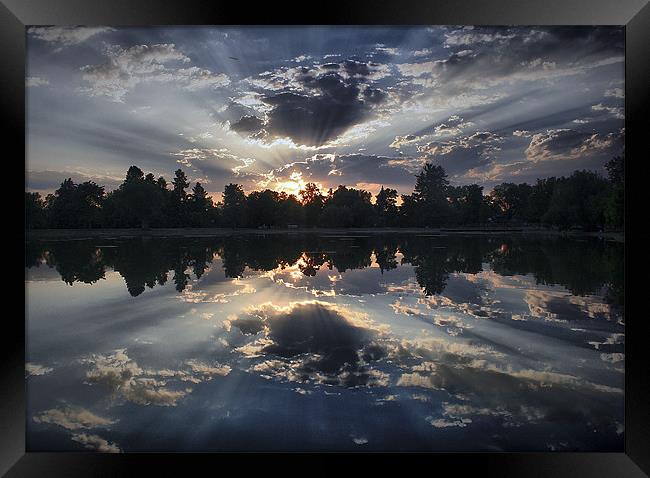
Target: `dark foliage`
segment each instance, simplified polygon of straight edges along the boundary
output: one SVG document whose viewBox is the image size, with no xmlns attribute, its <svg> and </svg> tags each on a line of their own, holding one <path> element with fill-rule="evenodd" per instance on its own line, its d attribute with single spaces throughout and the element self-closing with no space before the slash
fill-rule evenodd
<svg viewBox="0 0 650 478">
<path fill-rule="evenodd" d="M 177 291 L 182 292 L 193 277 L 200 279 L 213 262 L 220 262 L 226 278 L 243 277 L 245 270 L 265 271 L 297 265 L 302 274 L 313 277 L 322 266 L 341 272 L 371 267 L 373 254 L 382 274 L 403 264 L 412 264 L 418 284 L 427 296 L 440 294 L 446 287 L 450 274 L 459 273 L 476 274 L 486 267 L 503 276 L 532 274 L 539 284 L 564 286 L 574 295 L 604 294 L 609 303 L 620 308 L 623 304 L 623 244 L 598 238 L 570 241 L 557 237 L 532 240 L 526 237 L 472 236 L 425 236 L 409 234 L 375 234 L 367 236 L 349 236 L 312 234 L 284 235 L 245 234 L 206 238 L 158 238 L 109 241 L 100 247 L 93 241 L 27 242 L 26 267 L 54 267 L 66 283 L 93 283 L 104 278 L 110 268 L 123 276 L 128 292 L 134 296 L 142 294 L 146 289 L 164 285 L 170 280 Z"/>
<path fill-rule="evenodd" d="M 198 181 L 188 194 L 190 183 L 181 169 L 177 170 L 170 189 L 163 176 L 157 179 L 134 166 L 128 169 L 124 182 L 115 190 L 105 195 L 104 188 L 92 182 L 76 184 L 70 179 L 65 180 L 58 189 L 44 200 L 38 193 L 26 192 L 26 228 L 159 227 L 217 227 L 242 228 L 332 227 L 337 228 L 362 227 L 430 227 L 506 225 L 542 225 L 564 229 L 577 228 L 590 231 L 607 229 L 620 230 L 623 226 L 624 186 L 624 156 L 613 158 L 607 165 L 608 179 L 590 171 L 577 171 L 568 177 L 538 179 L 535 185 L 508 183 L 499 184 L 487 195 L 479 185 L 451 186 L 443 168 L 428 162 L 417 176 L 413 193 L 401 196 L 401 205 L 396 190 L 382 187 L 373 200 L 370 192 L 341 185 L 324 195 L 314 183 L 308 183 L 298 196 L 270 190 L 254 191 L 247 195 L 240 184 L 225 185 L 221 201 L 215 204 Z"/>
</svg>

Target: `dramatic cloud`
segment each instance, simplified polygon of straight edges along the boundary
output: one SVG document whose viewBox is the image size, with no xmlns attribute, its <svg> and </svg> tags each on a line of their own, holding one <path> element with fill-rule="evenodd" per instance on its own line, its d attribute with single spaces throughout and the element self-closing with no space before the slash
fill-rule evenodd
<svg viewBox="0 0 650 478">
<path fill-rule="evenodd" d="M 387 93 L 380 88 L 372 86 L 372 80 L 382 77 L 385 73 L 381 73 L 380 65 L 352 60 L 346 60 L 341 63 L 327 63 L 315 68 L 306 67 L 283 69 L 259 79 L 248 80 L 254 85 L 263 88 L 268 93 L 260 100 L 270 107 L 264 120 L 254 116 L 246 115 L 230 125 L 233 131 L 263 139 L 270 142 L 276 139 L 288 138 L 296 144 L 317 147 L 337 138 L 350 128 L 370 118 L 376 106 L 381 105 L 387 98 Z M 277 94 L 268 94 L 269 91 L 277 91 Z"/>
<path fill-rule="evenodd" d="M 283 308 L 270 304 L 250 308 L 249 312 L 226 322 L 227 329 L 235 328 L 245 336 L 253 337 L 246 346 L 235 349 L 254 357 L 265 357 L 251 367 L 251 371 L 266 377 L 299 382 L 307 382 L 354 387 L 386 385 L 387 375 L 369 365 L 387 356 L 387 350 L 381 343 L 382 332 L 364 315 L 326 302 L 312 301 L 293 303 Z"/>
<path fill-rule="evenodd" d="M 477 132 L 471 135 L 443 141 L 433 141 L 425 145 L 418 147 L 418 151 L 426 156 L 426 158 L 440 163 L 448 172 L 452 174 L 479 166 L 488 163 L 496 157 L 504 140 L 500 135 L 489 132 Z"/>
<path fill-rule="evenodd" d="M 230 124 L 230 130 L 247 135 L 254 135 L 259 133 L 262 129 L 264 125 L 264 121 L 255 116 L 249 115 L 244 115 L 237 122 Z"/>
<path fill-rule="evenodd" d="M 119 349 L 108 355 L 95 355 L 82 361 L 92 367 L 86 374 L 88 385 L 101 385 L 110 391 L 113 398 L 120 398 L 139 405 L 176 406 L 179 400 L 191 393 L 192 389 L 184 386 L 183 382 L 198 383 L 211 380 L 213 376 L 226 376 L 230 371 L 230 366 L 212 365 L 193 360 L 187 362 L 188 370 L 144 370 L 126 354 L 126 349 Z M 167 387 L 167 381 L 175 379 L 174 388 Z"/>
<path fill-rule="evenodd" d="M 91 85 L 80 90 L 92 96 L 105 96 L 116 102 L 123 102 L 125 94 L 143 82 L 156 82 L 176 84 L 182 88 L 191 91 L 208 87 L 220 87 L 228 85 L 230 81 L 227 75 L 194 66 L 183 68 L 179 66 L 169 66 L 169 63 L 187 64 L 192 61 L 183 53 L 177 50 L 174 44 L 156 44 L 152 45 L 137 45 L 125 49 L 115 46 L 106 49 L 107 63 L 95 65 L 87 65 L 81 68 L 83 79 Z"/>
<path fill-rule="evenodd" d="M 614 316 L 610 305 L 595 297 L 584 298 L 566 292 L 536 291 L 532 290 L 527 292 L 524 299 L 528 306 L 531 315 L 536 318 L 540 318 L 549 321 L 563 321 L 593 319 L 607 319 Z"/>
<path fill-rule="evenodd" d="M 553 27 L 540 29 L 515 27 L 511 28 L 482 27 L 456 30 L 445 33 L 445 44 L 452 50 L 447 57 L 418 63 L 405 63 L 396 65 L 403 76 L 415 78 L 415 83 L 435 87 L 440 94 L 457 95 L 521 81 L 551 79 L 580 74 L 597 67 L 623 61 L 623 42 L 616 32 L 609 28 L 595 27 Z M 571 49 L 565 46 L 571 41 Z"/>
<path fill-rule="evenodd" d="M 393 158 L 385 156 L 358 154 L 339 155 L 333 154 L 316 154 L 301 161 L 290 163 L 280 168 L 272 170 L 265 180 L 260 181 L 260 185 L 266 187 L 275 184 L 282 184 L 288 181 L 294 181 L 298 178 L 305 182 L 317 182 L 325 188 L 335 188 L 340 184 L 351 186 L 362 183 L 369 184 L 376 184 L 377 191 L 381 185 L 390 184 L 401 189 L 412 188 L 414 181 L 414 172 L 421 168 L 423 162 L 412 158 Z"/>
<path fill-rule="evenodd" d="M 555 282 L 578 280 L 559 270 L 541 267 L 585 248 L 601 255 L 601 246 L 577 243 L 557 256 L 557 240 L 527 245 L 521 240 L 470 241 L 458 248 L 459 238 L 421 237 L 390 238 L 330 236 L 307 242 L 297 237 L 287 241 L 253 242 L 241 245 L 239 240 L 196 243 L 217 245 L 209 273 L 191 284 L 159 308 L 160 295 L 141 298 L 143 314 L 118 322 L 103 319 L 120 316 L 113 307 L 91 320 L 79 310 L 89 329 L 81 332 L 89 344 L 100 333 L 105 344 L 133 344 L 129 351 L 123 348 L 88 356 L 79 361 L 52 357 L 52 363 L 76 367 L 63 385 L 89 409 L 47 404 L 48 410 L 37 409 L 32 425 L 40 434 L 57 425 L 68 432 L 76 446 L 105 451 L 150 447 L 198 436 L 218 424 L 225 438 L 249 429 L 274 429 L 296 410 L 314 403 L 331 403 L 333 412 L 319 411 L 316 417 L 324 422 L 343 411 L 364 420 L 347 422 L 339 435 L 350 447 L 380 444 L 386 421 L 404 420 L 417 431 L 416 440 L 429 430 L 431 439 L 464 439 L 469 432 L 475 448 L 520 446 L 523 436 L 551 429 L 571 430 L 571 435 L 591 445 L 621 438 L 625 329 L 615 308 L 604 300 L 599 285 L 593 284 L 594 295 L 577 296 Z M 148 424 L 191 423 L 196 405 L 209 405 L 199 419 L 206 427 L 173 427 L 161 435 L 159 427 L 148 428 Z M 243 273 L 231 282 L 221 272 L 240 261 Z M 519 255 L 527 251 L 539 259 L 553 253 L 530 270 Z M 76 330 L 72 343 L 68 335 L 53 337 L 66 348 L 80 349 Z M 191 265 L 194 245 L 184 243 L 178 249 Z M 47 377 L 29 382 L 38 391 L 52 387 Z M 129 438 L 135 429 L 148 442 L 134 445 Z M 424 290 L 431 282 L 443 282 L 436 294 Z M 241 254 L 254 249 L 268 249 L 262 254 Z M 539 441 L 526 438 L 526 446 L 538 446 Z M 117 250 L 98 246 L 106 255 Z M 394 260 L 394 268 L 378 269 Z M 180 390 L 185 397 L 169 397 Z"/>
<path fill-rule="evenodd" d="M 620 152 L 623 144 L 623 133 L 612 133 L 602 134 L 566 129 L 549 130 L 545 133 L 539 133 L 532 136 L 530 143 L 525 152 L 527 159 L 535 162 L 552 160 L 575 159 L 596 154 L 610 157 Z"/>
<path fill-rule="evenodd" d="M 325 44 L 313 38 L 314 27 L 296 27 L 291 36 L 305 41 L 290 42 L 285 28 L 202 27 L 200 36 L 189 29 L 39 27 L 28 30 L 28 115 L 29 187 L 47 194 L 57 187 L 63 174 L 97 177 L 110 190 L 132 163 L 169 179 L 178 164 L 192 180 L 200 180 L 214 194 L 230 181 L 242 184 L 247 191 L 259 184 L 295 194 L 304 180 L 331 187 L 343 184 L 377 190 L 383 185 L 408 194 L 414 183 L 413 176 L 427 159 L 443 165 L 454 183 L 479 182 L 488 189 L 501 179 L 533 182 L 539 177 L 570 174 L 573 168 L 602 170 L 606 155 L 620 150 L 617 138 L 623 125 L 624 41 L 621 27 L 485 27 L 412 27 L 364 29 L 320 27 L 330 38 Z M 304 159 L 315 152 L 336 156 L 333 165 Z M 574 145 L 562 154 L 561 142 L 571 143 L 566 129 L 576 130 Z"/>
</svg>

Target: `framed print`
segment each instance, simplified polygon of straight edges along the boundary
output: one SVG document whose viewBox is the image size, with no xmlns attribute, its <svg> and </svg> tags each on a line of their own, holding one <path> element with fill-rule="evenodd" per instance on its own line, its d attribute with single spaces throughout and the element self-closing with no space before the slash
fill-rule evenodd
<svg viewBox="0 0 650 478">
<path fill-rule="evenodd" d="M 15 2 L 2 0 L 3 112 L 11 129 L 6 137 L 25 153 L 23 236 L 16 239 L 24 251 L 24 321 L 5 336 L 2 467 L 7 476 L 129 474 L 137 467 L 211 466 L 242 457 L 252 461 L 300 460 L 309 466 L 338 456 L 373 461 L 408 459 L 502 476 L 644 476 L 649 471 L 647 364 L 638 294 L 631 294 L 629 232 L 633 206 L 640 203 L 631 177 L 642 178 L 643 124 L 647 103 L 650 8 L 644 1 L 552 3 L 541 8 L 532 2 L 357 2 L 353 5 L 328 5 L 316 15 L 297 7 L 246 8 L 203 2 Z"/>
</svg>

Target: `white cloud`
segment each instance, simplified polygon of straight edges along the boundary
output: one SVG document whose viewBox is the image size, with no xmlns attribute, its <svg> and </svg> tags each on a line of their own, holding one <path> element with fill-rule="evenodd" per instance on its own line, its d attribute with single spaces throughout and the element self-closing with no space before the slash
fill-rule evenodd
<svg viewBox="0 0 650 478">
<path fill-rule="evenodd" d="M 466 427 L 468 423 L 472 423 L 472 420 L 468 418 L 461 418 L 463 419 L 456 420 L 434 419 L 430 419 L 429 422 L 431 425 L 437 428 L 460 427 Z"/>
<path fill-rule="evenodd" d="M 424 49 L 418 50 L 414 52 L 413 51 L 413 56 L 418 57 L 424 56 L 428 55 L 432 53 L 432 50 L 428 48 L 426 48 Z"/>
<path fill-rule="evenodd" d="M 622 133 L 602 133 L 582 132 L 569 129 L 555 129 L 533 135 L 530 143 L 525 152 L 527 159 L 534 162 L 563 159 L 576 159 L 596 153 L 610 153 L 622 143 Z"/>
<path fill-rule="evenodd" d="M 44 86 L 49 85 L 49 80 L 45 78 L 39 77 L 27 77 L 26 80 L 26 87 L 33 87 Z"/>
<path fill-rule="evenodd" d="M 114 29 L 109 27 L 70 27 L 55 26 L 51 27 L 29 27 L 28 34 L 35 38 L 48 42 L 54 43 L 63 46 L 71 46 L 79 44 L 98 34 L 108 32 L 114 31 Z"/>
<path fill-rule="evenodd" d="M 396 136 L 394 140 L 389 146 L 391 148 L 400 149 L 403 145 L 414 142 L 415 141 L 420 138 L 416 135 L 410 134 L 409 135 L 401 136 Z"/>
<path fill-rule="evenodd" d="M 164 387 L 165 382 L 152 374 L 146 374 L 135 361 L 131 360 L 126 353 L 126 349 L 120 349 L 107 356 L 101 355 L 96 355 L 84 361 L 93 365 L 92 369 L 87 372 L 88 383 L 102 385 L 109 389 L 114 396 L 120 396 L 126 400 L 141 405 L 175 406 L 178 400 L 186 396 L 192 390 L 186 389 L 173 390 Z"/>
<path fill-rule="evenodd" d="M 73 434 L 71 438 L 72 440 L 82 444 L 86 448 L 100 452 L 109 453 L 120 453 L 121 451 L 119 447 L 115 443 L 109 442 L 105 439 L 97 435 L 91 435 L 84 433 L 80 433 L 78 434 Z"/>
<path fill-rule="evenodd" d="M 230 81 L 227 75 L 194 66 L 183 68 L 178 65 L 190 63 L 190 58 L 175 48 L 175 44 L 155 44 L 151 45 L 138 45 L 123 49 L 117 46 L 110 47 L 106 50 L 107 62 L 95 65 L 86 65 L 81 68 L 83 80 L 89 83 L 89 87 L 80 89 L 91 96 L 105 96 L 116 102 L 122 102 L 125 95 L 139 84 L 145 82 L 154 82 L 174 84 L 186 90 L 191 91 L 209 87 L 214 88 L 228 85 Z"/>
<path fill-rule="evenodd" d="M 186 388 L 184 382 L 200 383 L 212 380 L 215 376 L 227 376 L 232 369 L 229 365 L 210 364 L 194 359 L 186 360 L 184 369 L 174 370 L 170 369 L 154 370 L 144 370 L 126 354 L 126 349 L 119 349 L 108 355 L 94 355 L 81 361 L 93 367 L 86 372 L 87 383 L 91 385 L 101 385 L 109 390 L 113 398 L 119 398 L 140 405 L 150 405 L 170 407 L 176 406 L 178 401 L 192 392 L 192 388 Z"/>
<path fill-rule="evenodd" d="M 26 373 L 26 377 L 33 376 L 40 376 L 45 375 L 53 371 L 53 368 L 47 367 L 42 365 L 31 363 L 26 363 L 25 368 Z"/>
<path fill-rule="evenodd" d="M 515 38 L 516 34 L 489 33 L 467 32 L 463 30 L 459 30 L 445 35 L 445 45 L 450 46 L 471 45 L 477 43 L 507 42 L 509 40 Z"/>
<path fill-rule="evenodd" d="M 605 111 L 613 116 L 618 119 L 624 119 L 623 107 L 614 107 L 606 106 L 600 103 L 592 106 L 591 109 L 595 111 Z"/>
<path fill-rule="evenodd" d="M 228 375 L 231 371 L 231 367 L 227 365 L 222 366 L 218 365 L 214 366 L 206 363 L 194 360 L 187 361 L 187 364 L 191 370 L 197 374 L 204 376 L 208 381 L 214 376 L 224 376 Z"/>
<path fill-rule="evenodd" d="M 177 162 L 191 168 L 198 172 L 203 169 L 209 167 L 207 164 L 214 164 L 213 168 L 230 169 L 233 173 L 237 174 L 254 163 L 256 159 L 250 158 L 242 158 L 230 153 L 228 149 L 224 148 L 191 148 L 172 153 L 172 155 L 178 157 Z"/>
<path fill-rule="evenodd" d="M 605 95 L 607 97 L 624 98 L 624 93 L 623 89 L 619 88 L 614 88 L 606 90 Z"/>
<path fill-rule="evenodd" d="M 33 421 L 37 423 L 43 423 L 54 424 L 70 430 L 76 430 L 103 427 L 116 423 L 116 421 L 98 416 L 86 409 L 79 407 L 66 407 L 62 409 L 52 409 L 44 411 L 33 417 Z"/>
</svg>

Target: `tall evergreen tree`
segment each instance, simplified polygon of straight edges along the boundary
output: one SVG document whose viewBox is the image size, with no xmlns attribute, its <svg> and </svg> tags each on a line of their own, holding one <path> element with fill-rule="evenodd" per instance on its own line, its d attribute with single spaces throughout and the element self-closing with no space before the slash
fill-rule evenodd
<svg viewBox="0 0 650 478">
<path fill-rule="evenodd" d="M 246 196 L 241 185 L 231 183 L 225 186 L 223 194 L 223 206 L 222 211 L 224 225 L 227 227 L 239 227 L 243 226 L 247 223 L 246 210 Z"/>
<path fill-rule="evenodd" d="M 432 164 L 427 162 L 420 173 L 416 175 L 416 182 L 413 195 L 414 200 L 417 205 L 419 225 L 428 226 L 439 226 L 443 225 L 448 221 L 450 214 L 450 207 L 448 199 L 448 190 L 449 184 L 446 173 L 441 166 Z"/>
</svg>

